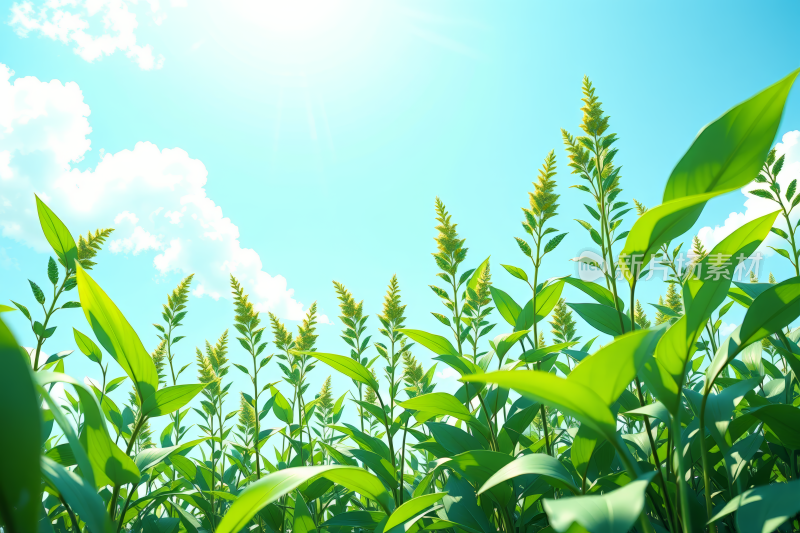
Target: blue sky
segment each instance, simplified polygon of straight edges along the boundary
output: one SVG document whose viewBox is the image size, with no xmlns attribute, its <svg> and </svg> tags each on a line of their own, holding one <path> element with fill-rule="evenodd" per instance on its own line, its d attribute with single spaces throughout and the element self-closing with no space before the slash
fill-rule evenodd
<svg viewBox="0 0 800 533">
<path fill-rule="evenodd" d="M 43 194 L 76 235 L 98 227 L 116 227 L 116 244 L 103 252 L 93 273 L 152 349 L 156 340 L 153 327 L 168 292 L 190 271 L 203 278 L 206 295 L 191 297 L 180 357 L 189 362 L 196 346 L 231 327 L 233 311 L 223 283 L 231 264 L 257 302 L 293 321 L 315 300 L 333 325 L 320 324 L 318 348 L 345 354 L 332 279 L 344 283 L 372 316 L 378 313 L 389 277 L 398 274 L 411 327 L 445 334 L 428 312 L 443 309 L 427 285 L 435 283 L 433 198 L 442 197 L 468 243 L 470 267 L 492 255 L 495 285 L 527 301 L 527 288 L 499 268 L 500 262 L 527 267 L 512 237 L 521 235 L 521 211 L 544 156 L 554 148 L 559 162 L 560 215 L 553 225 L 570 234 L 545 264 L 544 277 L 576 273 L 571 259 L 592 244 L 574 218 L 586 218 L 584 194 L 568 187 L 578 182 L 568 171 L 559 129 L 579 132 L 582 76 L 589 74 L 619 137 L 617 163 L 622 164 L 622 199 L 657 206 L 669 173 L 703 124 L 800 66 L 796 40 L 797 2 L 607 2 L 505 2 L 437 2 L 297 1 L 287 7 L 273 1 L 103 2 L 99 13 L 89 15 L 82 2 L 62 8 L 75 16 L 68 24 L 37 2 L 1 3 L 0 62 L 15 73 L 5 82 L 6 102 L 0 101 L 0 155 L 8 151 L 10 176 L 0 180 L 0 266 L 4 299 L 32 302 L 26 279 L 46 283 L 47 251 L 33 217 L 33 191 Z M 759 208 L 746 211 L 744 194 L 736 192 L 710 202 L 694 231 L 723 224 L 731 212 L 752 218 Z M 75 348 L 70 327 L 88 329 L 79 311 L 64 312 L 55 319 L 59 329 L 46 352 Z M 779 136 L 800 129 L 800 96 L 796 87 L 789 99 Z M 67 370 L 78 377 L 95 371 L 77 353 L 68 360 Z M 655 302 L 666 286 L 656 281 L 639 290 L 641 302 Z M 787 261 L 773 255 L 765 263 L 780 278 L 790 274 Z M 31 341 L 23 319 L 8 317 L 23 343 Z M 329 372 L 320 365 L 312 380 L 314 391 Z M 167 177 L 176 173 L 186 178 L 170 190 Z M 419 347 L 414 353 L 427 363 L 429 354 Z M 443 388 L 454 391 L 455 380 L 442 380 Z M 569 288 L 567 299 L 586 301 Z M 67 42 L 47 36 L 57 29 Z M 338 394 L 347 383 L 336 379 Z"/>
</svg>

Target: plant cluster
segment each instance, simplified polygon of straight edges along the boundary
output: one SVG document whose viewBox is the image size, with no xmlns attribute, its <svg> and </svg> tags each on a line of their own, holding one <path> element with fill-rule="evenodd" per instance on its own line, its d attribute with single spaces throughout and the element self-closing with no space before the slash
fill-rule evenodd
<svg viewBox="0 0 800 533">
<path fill-rule="evenodd" d="M 798 250 L 792 212 L 799 202 L 794 180 L 783 192 L 777 181 L 784 162 L 771 148 L 795 73 L 737 106 L 703 129 L 668 178 L 661 206 L 623 201 L 617 141 L 593 84 L 585 78 L 580 134 L 562 130 L 570 170 L 587 199 L 587 220 L 577 220 L 600 249 L 600 284 L 570 276 L 542 279 L 542 264 L 568 235 L 560 230 L 557 155 L 548 152 L 522 213 L 523 236 L 515 239 L 529 266 L 501 265 L 531 296 L 523 305 L 495 284 L 488 258 L 471 269 L 467 245 L 443 200 L 435 199 L 437 283 L 430 286 L 445 308 L 433 313 L 443 334 L 409 328 L 398 277 L 391 278 L 381 311 L 370 323 L 363 306 L 342 283 L 333 282 L 341 312 L 343 355 L 317 351 L 317 306 L 313 303 L 295 332 L 270 312 L 264 324 L 243 283 L 232 276 L 233 320 L 195 350 L 195 383 L 179 380 L 189 366 L 177 333 L 187 319 L 191 275 L 167 297 L 150 351 L 114 303 L 89 274 L 111 229 L 99 230 L 78 239 L 38 197 L 36 201 L 41 227 L 54 252 L 46 271 L 53 293 L 30 281 L 36 312 L 16 302 L 0 311 L 22 313 L 30 322 L 35 348 L 24 350 L 0 319 L 0 428 L 0 530 L 4 532 L 309 533 L 403 533 L 670 532 L 799 531 L 800 329 L 790 327 L 800 314 L 800 276 L 779 281 L 732 283 L 732 272 L 773 233 L 786 240 L 792 251 L 775 248 L 798 271 Z M 754 182 L 767 186 L 752 193 L 775 202 L 776 210 L 743 225 L 708 251 L 695 236 L 690 265 L 675 263 L 685 237 L 710 199 Z M 75 324 L 73 336 L 79 351 L 100 368 L 102 383 L 66 374 L 69 350 L 44 358 L 42 348 L 55 331 L 55 311 L 82 308 L 87 324 Z M 655 263 L 671 271 L 651 320 L 635 289 Z M 355 386 L 336 395 L 329 376 L 318 393 L 308 392 L 310 372 L 321 368 L 347 376 Z M 457 371 L 461 384 L 454 394 L 435 391 L 434 374 L 438 365 Z M 744 310 L 744 319 L 726 339 L 720 334 L 722 319 L 735 305 Z M 248 376 L 251 386 L 231 398 L 232 368 Z M 109 394 L 127 381 L 131 388 L 127 403 L 117 406 Z M 582 342 L 575 315 L 598 333 Z M 169 420 L 159 436 L 151 423 L 160 416 Z M 425 369 L 418 354 L 432 352 L 435 363 Z M 65 403 L 55 400 L 55 385 L 65 386 Z M 270 414 L 283 425 L 264 428 Z M 600 333 L 609 337 L 604 346 L 594 346 Z"/>
</svg>

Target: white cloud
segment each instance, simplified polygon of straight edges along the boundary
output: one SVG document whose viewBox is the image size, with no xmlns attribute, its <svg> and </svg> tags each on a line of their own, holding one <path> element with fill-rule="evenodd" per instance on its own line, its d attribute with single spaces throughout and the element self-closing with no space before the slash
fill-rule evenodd
<svg viewBox="0 0 800 533">
<path fill-rule="evenodd" d="M 73 51 L 86 61 L 92 62 L 119 51 L 123 52 L 144 70 L 160 69 L 164 62 L 163 56 L 156 57 L 151 46 L 137 44 L 136 31 L 139 25 L 135 9 L 139 3 L 135 0 L 47 0 L 35 3 L 31 0 L 23 0 L 12 5 L 10 24 L 20 37 L 26 37 L 33 33 L 74 46 Z M 160 25 L 167 16 L 158 0 L 147 0 L 150 9 L 146 12 L 156 25 Z M 180 5 L 173 2 L 172 7 Z"/>
<path fill-rule="evenodd" d="M 230 297 L 229 274 L 233 274 L 244 284 L 259 311 L 271 311 L 290 320 L 301 320 L 304 310 L 284 276 L 265 273 L 260 256 L 254 249 L 241 247 L 239 229 L 205 191 L 208 173 L 203 163 L 179 148 L 162 150 L 148 142 L 137 143 L 133 149 L 104 155 L 95 168 L 80 170 L 72 166 L 90 149 L 88 116 L 90 111 L 78 86 L 74 83 L 42 82 L 30 76 L 10 82 L 13 72 L 0 64 L 0 161 L 6 161 L 11 173 L 0 189 L 0 227 L 3 235 L 45 252 L 50 250 L 40 230 L 33 199 L 35 192 L 77 233 L 114 224 L 116 230 L 107 246 L 110 253 L 153 254 L 153 265 L 159 273 L 195 274 L 195 296 L 207 295 L 215 299 Z M 323 315 L 319 323 L 331 323 Z"/>
<path fill-rule="evenodd" d="M 776 211 L 779 207 L 775 202 L 755 196 L 749 191 L 766 188 L 765 184 L 758 184 L 754 182 L 741 189 L 746 199 L 744 203 L 745 212 L 734 212 L 729 215 L 722 226 L 706 227 L 699 230 L 698 236 L 707 250 L 711 249 L 722 240 L 744 224 L 757 218 Z M 795 130 L 784 134 L 781 142 L 775 145 L 777 156 L 785 155 L 785 162 L 782 170 L 778 177 L 778 182 L 781 188 L 781 194 L 784 195 L 791 181 L 796 179 L 800 182 L 800 131 Z M 762 253 L 767 256 L 776 255 L 765 246 L 786 247 L 786 242 L 771 232 L 761 247 Z M 785 220 L 781 214 L 776 221 L 776 226 L 788 230 Z M 800 210 L 791 215 L 792 223 L 796 223 Z"/>
<path fill-rule="evenodd" d="M 461 376 L 457 371 L 447 365 L 442 371 L 435 372 L 434 375 L 437 379 L 442 380 L 458 380 Z"/>
<path fill-rule="evenodd" d="M 720 326 L 719 330 L 720 334 L 720 338 L 724 339 L 728 337 L 738 326 L 735 324 L 730 324 L 724 321 Z"/>
</svg>

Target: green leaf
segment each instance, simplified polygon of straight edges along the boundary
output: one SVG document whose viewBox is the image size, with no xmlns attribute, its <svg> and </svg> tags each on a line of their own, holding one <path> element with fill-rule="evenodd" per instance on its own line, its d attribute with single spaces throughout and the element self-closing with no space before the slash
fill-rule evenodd
<svg viewBox="0 0 800 533">
<path fill-rule="evenodd" d="M 295 499 L 293 523 L 293 533 L 312 533 L 316 531 L 316 528 L 307 505 L 300 493 L 300 491 L 296 491 L 295 495 Z"/>
<path fill-rule="evenodd" d="M 566 381 L 579 384 L 591 390 L 609 406 L 615 402 L 627 387 L 635 378 L 639 370 L 652 355 L 658 342 L 667 329 L 663 326 L 653 328 L 634 331 L 616 338 L 609 344 L 603 347 L 593 354 L 583 359 L 572 371 Z"/>
<path fill-rule="evenodd" d="M 287 424 L 291 425 L 293 422 L 293 416 L 294 412 L 291 406 L 283 395 L 275 387 L 271 387 L 270 389 L 272 397 L 274 398 L 273 411 L 278 419 Z"/>
<path fill-rule="evenodd" d="M 646 416 L 658 419 L 666 425 L 669 425 L 670 421 L 669 412 L 663 403 L 659 402 L 655 402 L 638 408 L 621 413 L 625 416 L 636 419 L 640 419 Z"/>
<path fill-rule="evenodd" d="M 389 487 L 397 485 L 397 474 L 396 469 L 390 461 L 375 452 L 362 449 L 351 449 L 350 454 L 355 458 L 362 462 L 363 466 L 373 472 Z"/>
<path fill-rule="evenodd" d="M 79 396 L 84 416 L 84 422 L 83 429 L 80 435 L 80 442 L 87 455 L 94 473 L 94 483 L 98 488 L 107 485 L 121 485 L 129 483 L 138 483 L 142 475 L 131 458 L 116 445 L 109 436 L 104 417 L 95 395 L 87 386 L 64 374 L 48 372 L 40 372 L 35 375 L 39 384 L 42 388 L 46 384 L 59 382 L 72 385 Z M 82 468 L 82 477 L 87 478 L 87 472 Z"/>
<path fill-rule="evenodd" d="M 522 308 L 505 292 L 493 286 L 490 286 L 490 290 L 494 304 L 501 315 L 511 326 L 516 326 L 517 320 L 522 310 Z"/>
<path fill-rule="evenodd" d="M 0 313 L 7 312 L 15 311 L 16 309 L 13 307 L 1 304 L 0 305 Z"/>
<path fill-rule="evenodd" d="M 518 476 L 527 475 L 534 475 L 542 477 L 551 485 L 557 488 L 569 490 L 575 494 L 580 494 L 580 489 L 576 487 L 568 471 L 556 458 L 543 454 L 528 454 L 518 458 L 496 471 L 481 487 L 477 493 L 478 496 L 500 483 Z"/>
<path fill-rule="evenodd" d="M 358 493 L 379 503 L 387 514 L 393 510 L 394 502 L 379 479 L 375 476 L 358 467 L 335 465 L 326 466 L 312 466 L 289 468 L 268 474 L 246 488 L 232 504 L 216 529 L 216 533 L 232 533 L 240 531 L 263 508 L 304 484 L 320 477 L 324 477 L 330 481 L 337 483 L 354 492 Z"/>
<path fill-rule="evenodd" d="M 582 303 L 584 304 L 572 303 L 566 304 L 572 309 L 591 326 L 603 333 L 616 337 L 623 333 L 622 327 L 624 327 L 624 331 L 630 331 L 631 327 L 629 318 L 623 313 L 618 312 L 615 308 L 600 304 Z"/>
<path fill-rule="evenodd" d="M 489 265 L 490 257 L 487 257 L 472 274 L 468 283 L 467 282 L 467 287 L 475 291 L 482 275 L 485 270 Z"/>
<path fill-rule="evenodd" d="M 562 279 L 562 281 L 575 287 L 594 299 L 598 303 L 611 307 L 615 307 L 615 300 L 611 291 L 604 287 L 596 283 L 584 281 L 578 278 L 566 277 Z M 624 309 L 624 304 L 621 298 L 617 297 L 616 300 L 618 309 Z"/>
<path fill-rule="evenodd" d="M 448 494 L 440 491 L 439 493 L 427 494 L 413 498 L 405 502 L 392 513 L 384 527 L 384 531 L 388 532 L 393 528 L 411 519 L 416 516 L 422 511 L 438 502 Z"/>
<path fill-rule="evenodd" d="M 707 193 L 716 195 L 741 188 L 750 183 L 759 172 L 777 132 L 787 96 L 799 71 L 796 70 L 785 78 L 728 111 L 719 118 L 702 129 L 692 145 L 673 170 L 666 185 L 663 202 L 672 200 Z M 697 219 L 688 221 L 690 227 Z"/>
<path fill-rule="evenodd" d="M 747 312 L 741 326 L 740 338 L 748 340 L 747 344 L 763 338 L 778 331 L 788 325 L 800 315 L 800 277 L 794 277 L 775 285 L 771 285 L 754 300 Z"/>
<path fill-rule="evenodd" d="M 48 262 L 48 266 L 47 270 L 48 278 L 54 286 L 58 281 L 59 273 L 57 265 L 54 259 L 50 257 Z"/>
<path fill-rule="evenodd" d="M 506 335 L 500 340 L 495 339 L 495 350 L 499 359 L 502 360 L 510 349 L 522 338 L 531 332 L 528 330 L 522 330 Z"/>
<path fill-rule="evenodd" d="M 461 382 L 495 383 L 501 387 L 511 389 L 528 398 L 554 407 L 590 426 L 610 440 L 616 439 L 616 423 L 613 415 L 605 403 L 592 389 L 547 372 L 518 370 L 516 371 L 501 371 L 461 377 Z"/>
<path fill-rule="evenodd" d="M 103 501 L 94 488 L 78 475 L 46 457 L 41 457 L 41 467 L 43 476 L 48 484 L 55 488 L 73 510 L 87 526 L 90 533 L 104 533 L 110 530 L 111 523 Z"/>
<path fill-rule="evenodd" d="M 424 346 L 438 355 L 448 355 L 459 356 L 459 354 L 450 341 L 443 337 L 422 331 L 402 328 L 395 330 L 404 334 L 414 341 Z"/>
<path fill-rule="evenodd" d="M 75 242 L 68 229 L 58 217 L 36 196 L 36 200 L 38 215 L 42 229 L 47 240 L 55 252 L 61 263 L 65 265 L 68 270 L 75 270 L 75 266 L 78 255 L 78 251 Z"/>
<path fill-rule="evenodd" d="M 563 350 L 567 349 L 577 344 L 577 340 L 565 343 L 560 343 L 536 349 L 525 351 L 520 357 L 520 361 L 526 363 L 534 363 L 540 361 L 546 356 L 553 353 L 559 353 Z"/>
<path fill-rule="evenodd" d="M 712 314 L 725 300 L 736 268 L 744 259 L 751 256 L 767 236 L 780 211 L 776 211 L 744 224 L 715 246 L 707 256 L 697 265 L 700 276 L 687 279 L 684 283 L 683 294 L 687 320 L 687 345 L 692 347 L 699 337 Z"/>
<path fill-rule="evenodd" d="M 791 450 L 800 450 L 800 409 L 792 405 L 778 404 L 774 404 L 754 409 L 749 411 L 749 413 L 763 422 L 780 441 L 783 446 Z"/>
<path fill-rule="evenodd" d="M 464 479 L 459 479 L 455 476 L 449 476 L 443 490 L 447 495 L 442 500 L 443 508 L 440 515 L 468 531 L 474 532 L 479 531 L 485 533 L 497 533 L 497 529 L 490 524 L 482 508 L 478 505 L 474 490 L 468 481 Z"/>
<path fill-rule="evenodd" d="M 626 239 L 624 248 L 620 254 L 620 267 L 629 283 L 634 281 L 634 273 L 637 277 L 661 246 L 680 236 L 691 229 L 703 209 L 706 202 L 719 193 L 708 193 L 677 198 L 649 210 L 636 220 Z"/>
<path fill-rule="evenodd" d="M 28 280 L 33 294 L 36 300 L 40 304 L 45 304 L 45 296 L 42 290 L 37 284 L 30 280 Z"/>
<path fill-rule="evenodd" d="M 405 409 L 409 409 L 431 414 L 435 415 L 450 416 L 459 420 L 470 421 L 475 418 L 467 409 L 464 405 L 460 402 L 451 394 L 440 392 L 434 392 L 414 397 L 404 402 L 400 402 L 396 404 Z"/>
<path fill-rule="evenodd" d="M 544 508 L 553 529 L 559 533 L 574 531 L 573 524 L 577 524 L 592 533 L 618 533 L 630 530 L 643 510 L 645 502 L 645 491 L 656 472 L 651 472 L 634 481 L 629 483 L 623 487 L 601 495 L 581 496 L 556 500 L 544 499 L 543 504 Z"/>
<path fill-rule="evenodd" d="M 193 447 L 212 438 L 210 437 L 205 437 L 178 445 L 164 448 L 147 448 L 141 451 L 136 455 L 135 462 L 140 471 L 144 472 L 155 466 L 171 455 Z"/>
<path fill-rule="evenodd" d="M 320 525 L 321 528 L 332 528 L 336 527 L 351 528 L 359 528 L 373 530 L 381 521 L 386 519 L 386 514 L 379 511 L 348 511 L 343 513 L 335 515 Z"/>
<path fill-rule="evenodd" d="M 508 273 L 517 278 L 527 282 L 528 281 L 528 277 L 524 270 L 515 266 L 502 264 L 501 265 Z"/>
<path fill-rule="evenodd" d="M 455 455 L 476 450 L 481 450 L 486 448 L 477 435 L 471 435 L 461 428 L 444 423 L 438 422 L 428 422 L 426 424 L 435 442 L 447 451 L 451 455 Z M 489 442 L 485 440 L 483 435 L 484 442 Z"/>
<path fill-rule="evenodd" d="M 379 384 L 371 372 L 357 361 L 349 357 L 333 354 L 314 352 L 296 352 L 300 354 L 314 357 L 354 380 L 370 387 L 377 392 L 379 389 Z"/>
<path fill-rule="evenodd" d="M 189 403 L 193 398 L 205 388 L 208 384 L 202 383 L 200 384 L 189 384 L 166 387 L 160 390 L 156 391 L 154 395 L 148 397 L 142 406 L 142 414 L 150 418 L 172 413 Z"/>
<path fill-rule="evenodd" d="M 40 474 L 40 448 L 42 441 L 42 426 L 40 408 L 29 362 L 6 325 L 0 319 L 0 359 L 3 365 L 0 374 L 0 425 L 5 435 L 0 440 L 0 511 L 0 517 L 9 531 L 36 531 L 41 507 Z"/>
<path fill-rule="evenodd" d="M 81 352 L 85 355 L 92 361 L 96 363 L 101 363 L 102 359 L 102 353 L 97 345 L 88 337 L 73 327 L 74 337 L 75 341 Z"/>
<path fill-rule="evenodd" d="M 760 486 L 746 491 L 731 500 L 708 521 L 712 523 L 729 514 L 736 511 L 736 524 L 739 531 L 757 533 L 770 533 L 774 531 L 790 518 L 800 511 L 800 480 L 793 480 L 786 483 L 778 483 Z"/>
<path fill-rule="evenodd" d="M 76 274 L 80 299 L 84 313 L 97 339 L 103 347 L 120 365 L 133 382 L 142 404 L 157 391 L 159 380 L 154 362 L 144 347 L 137 334 L 114 303 L 88 274 L 78 265 Z"/>
</svg>

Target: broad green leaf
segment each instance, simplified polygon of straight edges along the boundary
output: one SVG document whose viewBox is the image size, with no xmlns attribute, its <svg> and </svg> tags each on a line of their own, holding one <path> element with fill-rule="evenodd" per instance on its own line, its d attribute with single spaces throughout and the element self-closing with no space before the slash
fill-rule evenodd
<svg viewBox="0 0 800 533">
<path fill-rule="evenodd" d="M 725 452 L 725 461 L 729 476 L 732 482 L 736 482 L 741 473 L 747 470 L 748 465 L 763 444 L 764 440 L 763 436 L 757 433 L 754 433 L 738 441 Z"/>
<path fill-rule="evenodd" d="M 573 440 L 570 450 L 571 461 L 576 471 L 582 479 L 587 477 L 588 468 L 593 454 L 595 450 L 598 446 L 601 436 L 586 424 L 581 424 Z"/>
<path fill-rule="evenodd" d="M 293 421 L 294 412 L 291 406 L 281 392 L 274 387 L 269 388 L 273 399 L 274 399 L 273 406 L 273 411 L 278 419 L 287 424 L 291 425 Z"/>
<path fill-rule="evenodd" d="M 524 270 L 518 267 L 512 265 L 500 264 L 508 273 L 517 278 L 524 281 L 528 282 L 528 277 Z"/>
<path fill-rule="evenodd" d="M 240 531 L 259 511 L 282 496 L 319 477 L 323 477 L 352 491 L 378 502 L 388 515 L 394 508 L 394 502 L 379 479 L 362 468 L 338 465 L 328 465 L 326 466 L 312 466 L 289 468 L 268 474 L 246 488 L 233 503 L 216 529 L 216 533 L 231 533 Z"/>
<path fill-rule="evenodd" d="M 534 363 L 540 361 L 546 356 L 553 353 L 559 353 L 563 350 L 565 350 L 577 344 L 577 340 L 565 343 L 560 343 L 536 349 L 525 351 L 520 357 L 520 361 L 524 363 Z"/>
<path fill-rule="evenodd" d="M 345 435 L 347 435 L 357 443 L 360 448 L 376 453 L 391 463 L 391 454 L 387 444 L 377 438 L 360 431 L 349 423 L 342 426 L 338 426 L 330 425 L 331 428 Z"/>
<path fill-rule="evenodd" d="M 456 455 L 471 451 L 485 449 L 487 446 L 480 441 L 481 434 L 470 435 L 463 429 L 444 423 L 428 422 L 427 425 L 435 442 L 447 451 L 451 455 Z M 488 434 L 483 434 L 483 442 L 487 442 Z"/>
<path fill-rule="evenodd" d="M 484 372 L 481 367 L 475 364 L 469 359 L 463 356 L 446 354 L 447 355 L 440 355 L 432 359 L 443 362 L 458 372 L 462 375 L 480 374 Z"/>
<path fill-rule="evenodd" d="M 642 366 L 652 354 L 659 340 L 665 332 L 665 326 L 660 326 L 655 328 L 634 331 L 618 337 L 592 355 L 588 356 L 574 368 L 567 378 L 567 381 L 579 384 L 591 390 L 609 406 L 613 404 L 636 376 Z"/>
<path fill-rule="evenodd" d="M 440 492 L 420 496 L 407 501 L 400 505 L 390 517 L 384 527 L 384 531 L 389 531 L 396 526 L 402 524 L 416 516 L 424 510 L 438 502 L 448 494 Z"/>
<path fill-rule="evenodd" d="M 361 528 L 371 530 L 375 528 L 382 520 L 386 519 L 386 514 L 380 511 L 349 511 L 335 515 L 320 525 L 321 528 L 327 527 Z"/>
<path fill-rule="evenodd" d="M 418 330 L 404 329 L 395 330 L 404 334 L 414 341 L 424 346 L 439 356 L 444 355 L 461 356 L 458 352 L 446 338 L 433 334 Z"/>
<path fill-rule="evenodd" d="M 735 409 L 744 396 L 759 385 L 760 378 L 752 378 L 745 380 L 739 381 L 726 387 L 718 393 L 713 392 L 708 395 L 705 413 L 705 423 L 709 431 L 721 450 L 725 450 L 733 444 L 728 429 Z M 702 404 L 702 394 L 691 390 L 685 390 L 684 393 L 691 401 L 695 410 L 698 414 Z"/>
<path fill-rule="evenodd" d="M 249 485 L 232 504 L 217 527 L 217 533 L 232 533 L 241 531 L 253 517 L 263 508 L 307 482 L 318 476 L 328 468 L 324 466 L 306 467 L 290 468 L 272 473 Z"/>
<path fill-rule="evenodd" d="M 192 441 L 165 448 L 147 448 L 139 452 L 135 458 L 135 463 L 138 469 L 143 472 L 155 466 L 171 455 L 195 446 L 210 439 L 210 437 L 204 437 Z"/>
<path fill-rule="evenodd" d="M 565 467 L 554 457 L 543 454 L 528 454 L 518 458 L 498 470 L 482 485 L 476 495 L 480 495 L 500 483 L 521 475 L 536 475 L 546 479 L 549 484 L 560 489 L 566 489 L 576 494 L 580 494 L 580 489 L 575 484 Z"/>
<path fill-rule="evenodd" d="M 669 413 L 664 404 L 660 402 L 656 402 L 651 404 L 650 404 L 622 413 L 624 416 L 639 419 L 645 416 L 658 419 L 666 425 L 669 425 L 670 421 Z"/>
<path fill-rule="evenodd" d="M 497 533 L 496 529 L 490 523 L 481 507 L 477 503 L 473 487 L 464 479 L 457 479 L 457 476 L 449 476 L 442 490 L 448 494 L 442 500 L 443 507 L 439 512 L 440 517 L 471 531 L 480 531 L 484 533 Z"/>
<path fill-rule="evenodd" d="M 773 404 L 748 411 L 750 414 L 763 422 L 773 434 L 777 436 L 783 446 L 792 450 L 800 450 L 800 408 L 791 405 L 779 404 Z"/>
<path fill-rule="evenodd" d="M 293 533 L 312 533 L 316 531 L 316 528 L 312 517 L 305 501 L 299 491 L 295 491 L 295 499 L 293 523 Z"/>
<path fill-rule="evenodd" d="M 88 274 L 78 265 L 76 275 L 80 299 L 84 313 L 96 337 L 105 350 L 117 361 L 133 382 L 142 405 L 158 389 L 158 377 L 153 360 L 145 349 L 137 334 L 114 303 Z"/>
<path fill-rule="evenodd" d="M 75 456 L 71 448 L 69 443 L 66 443 L 55 446 L 46 452 L 44 456 L 54 461 L 63 466 L 72 466 L 77 464 Z M 87 461 L 88 463 L 88 456 Z"/>
<path fill-rule="evenodd" d="M 495 337 L 495 351 L 499 359 L 502 360 L 510 349 L 522 338 L 531 332 L 528 330 L 523 330 L 508 334 L 504 334 L 503 339 L 498 341 Z"/>
<path fill-rule="evenodd" d="M 42 418 L 29 362 L 10 331 L 0 318 L 0 359 L 2 366 L 0 373 L 0 419 L 0 426 L 4 434 L 0 441 L 0 517 L 10 531 L 36 531 L 41 505 L 40 476 L 40 448 L 42 441 Z"/>
<path fill-rule="evenodd" d="M 519 317 L 522 309 L 507 293 L 491 285 L 490 287 L 491 296 L 496 308 L 501 315 L 512 327 L 516 326 Z"/>
<path fill-rule="evenodd" d="M 584 303 L 568 303 L 567 305 L 572 309 L 591 326 L 601 332 L 614 337 L 631 330 L 629 318 L 624 313 L 618 312 L 615 308 L 600 304 Z"/>
<path fill-rule="evenodd" d="M 104 533 L 110 530 L 111 523 L 103 501 L 94 487 L 78 475 L 46 457 L 41 457 L 41 464 L 42 473 L 47 483 L 56 489 L 73 510 L 87 526 L 90 533 Z"/>
<path fill-rule="evenodd" d="M 786 483 L 778 483 L 760 486 L 746 491 L 731 500 L 709 520 L 710 524 L 731 513 L 736 511 L 736 523 L 739 531 L 751 533 L 770 533 L 774 531 L 790 518 L 800 511 L 800 480 L 793 480 Z"/>
<path fill-rule="evenodd" d="M 772 286 L 756 297 L 747 312 L 741 326 L 741 338 L 748 340 L 745 344 L 759 340 L 779 330 L 788 325 L 800 315 L 800 277 L 794 277 Z"/>
<path fill-rule="evenodd" d="M 577 524 L 592 533 L 617 533 L 629 531 L 633 526 L 644 508 L 645 500 L 645 491 L 656 472 L 646 474 L 622 487 L 601 495 L 580 496 L 555 500 L 545 499 L 543 505 L 553 529 L 559 533 L 574 531 L 573 524 Z"/>
<path fill-rule="evenodd" d="M 533 327 L 534 323 L 538 323 L 548 315 L 559 301 L 564 285 L 563 281 L 558 281 L 543 288 L 536 296 L 536 310 L 534 314 L 533 309 L 533 298 L 529 301 L 520 313 L 515 324 L 515 331 L 528 330 Z"/>
<path fill-rule="evenodd" d="M 405 409 L 409 409 L 437 415 L 443 415 L 450 416 L 459 420 L 470 421 L 475 418 L 467 409 L 467 408 L 452 395 L 448 393 L 436 392 L 417 396 L 403 402 L 396 404 Z"/>
<path fill-rule="evenodd" d="M 67 447 L 69 451 L 61 451 L 53 456 L 53 460 L 59 459 L 77 464 L 80 469 L 82 477 L 88 481 L 93 482 L 95 479 L 94 469 L 90 460 L 75 430 L 67 419 L 63 409 L 58 405 L 45 388 L 37 384 L 37 389 L 50 409 L 49 413 L 57 423 L 62 430 L 68 442 L 63 446 Z"/>
<path fill-rule="evenodd" d="M 715 246 L 708 255 L 697 264 L 693 272 L 700 275 L 688 278 L 683 284 L 683 294 L 687 320 L 687 345 L 692 346 L 700 336 L 712 314 L 726 299 L 737 265 L 753 254 L 769 233 L 780 211 L 776 211 L 744 224 Z"/>
<path fill-rule="evenodd" d="M 143 415 L 151 418 L 171 413 L 179 409 L 187 404 L 200 392 L 208 385 L 206 384 L 187 384 L 167 387 L 157 391 L 146 399 L 142 407 L 142 411 Z"/>
<path fill-rule="evenodd" d="M 107 485 L 121 485 L 129 483 L 138 483 L 141 477 L 141 473 L 131 458 L 116 445 L 109 436 L 104 417 L 96 397 L 87 386 L 64 374 L 47 372 L 40 372 L 36 375 L 39 385 L 43 386 L 47 384 L 59 382 L 72 385 L 78 394 L 84 414 L 84 423 L 80 438 L 81 443 L 86 451 L 94 473 L 95 483 L 98 488 Z"/>
<path fill-rule="evenodd" d="M 794 81 L 800 71 L 796 70 L 785 78 L 731 109 L 716 120 L 704 127 L 670 175 L 664 194 L 663 202 L 708 193 L 716 195 L 742 188 L 753 180 L 759 171 L 775 138 L 787 97 Z M 689 220 L 689 226 L 694 224 L 695 220 Z"/>
<path fill-rule="evenodd" d="M 102 353 L 97 345 L 88 337 L 73 327 L 74 337 L 75 341 L 81 352 L 85 355 L 92 361 L 99 364 L 102 360 Z"/>
<path fill-rule="evenodd" d="M 657 252 L 660 247 L 690 230 L 702 211 L 706 202 L 717 195 L 717 193 L 707 193 L 694 196 L 681 197 L 650 209 L 637 219 L 626 238 L 625 245 L 620 255 L 620 266 L 629 283 L 634 282 L 634 274 L 638 277 L 649 262 L 653 254 Z"/>
<path fill-rule="evenodd" d="M 739 354 L 747 346 L 764 338 L 788 325 L 800 315 L 800 277 L 793 277 L 776 285 L 772 285 L 757 296 L 748 309 L 741 326 L 735 329 L 722 343 L 717 350 L 713 359 L 706 370 L 706 389 L 710 388 L 723 368 Z"/>
<path fill-rule="evenodd" d="M 377 453 L 363 449 L 351 449 L 350 454 L 361 462 L 364 467 L 370 470 L 380 478 L 389 487 L 395 486 L 397 482 L 397 473 L 396 469 L 390 461 Z"/>
<path fill-rule="evenodd" d="M 334 354 L 314 352 L 296 352 L 301 354 L 314 357 L 330 366 L 336 370 L 356 381 L 371 387 L 376 393 L 379 389 L 379 385 L 372 373 L 365 367 L 357 361 L 349 357 Z"/>
<path fill-rule="evenodd" d="M 582 280 L 578 278 L 564 277 L 562 281 L 575 287 L 594 299 L 598 303 L 611 307 L 615 307 L 623 311 L 624 304 L 621 298 L 617 297 L 616 301 L 617 305 L 615 306 L 615 300 L 612 292 L 599 284 Z"/>
<path fill-rule="evenodd" d="M 60 261 L 68 270 L 75 270 L 76 261 L 78 257 L 78 252 L 76 244 L 68 229 L 58 217 L 36 196 L 37 211 L 41 226 L 45 236 L 48 242 L 54 250 Z"/>
<path fill-rule="evenodd" d="M 513 390 L 528 398 L 554 407 L 590 426 L 610 440 L 616 440 L 616 424 L 615 419 L 607 405 L 592 389 L 547 372 L 519 370 L 515 371 L 500 371 L 478 375 L 462 376 L 461 382 L 495 383 L 501 387 Z"/>
</svg>

